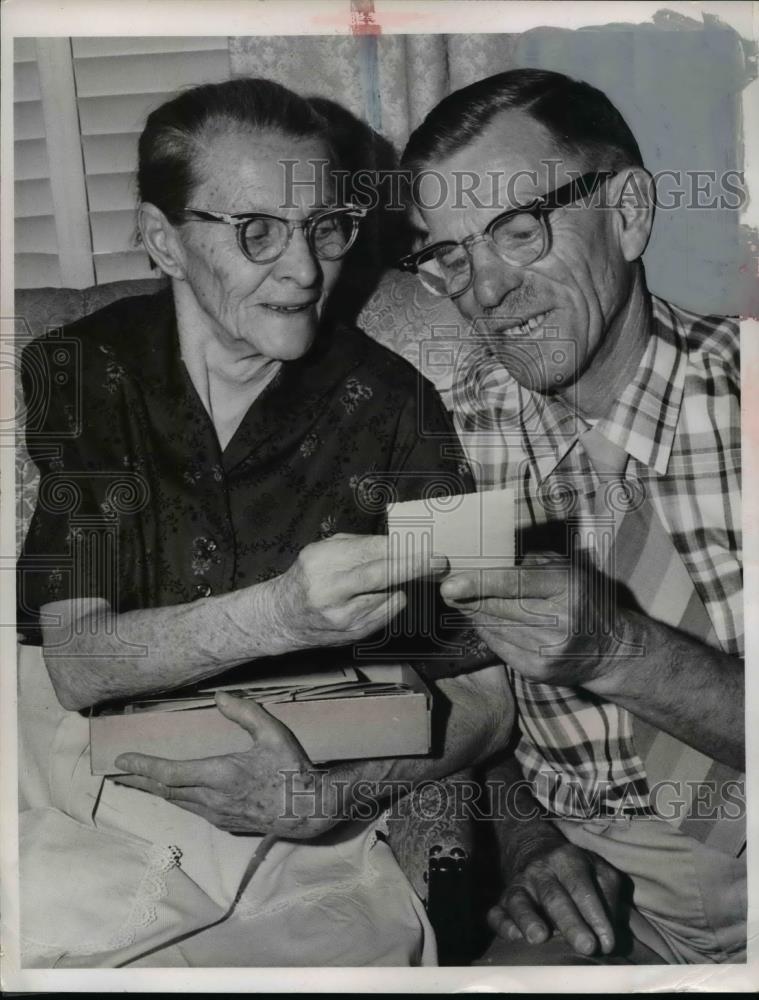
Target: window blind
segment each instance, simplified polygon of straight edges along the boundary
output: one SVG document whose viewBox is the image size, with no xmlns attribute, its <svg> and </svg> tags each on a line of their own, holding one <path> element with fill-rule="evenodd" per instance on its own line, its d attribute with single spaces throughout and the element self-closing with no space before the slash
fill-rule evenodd
<svg viewBox="0 0 759 1000">
<path fill-rule="evenodd" d="M 96 279 L 98 283 L 152 275 L 147 258 L 136 242 L 136 186 L 137 142 L 148 113 L 180 89 L 207 82 L 218 82 L 231 77 L 227 37 L 123 37 L 105 38 L 72 38 L 73 60 Z"/>
<path fill-rule="evenodd" d="M 35 42 L 33 38 L 16 38 L 14 48 L 14 114 L 15 278 L 17 287 L 24 288 L 60 285 L 59 251 L 56 233 L 49 164 Z"/>
</svg>

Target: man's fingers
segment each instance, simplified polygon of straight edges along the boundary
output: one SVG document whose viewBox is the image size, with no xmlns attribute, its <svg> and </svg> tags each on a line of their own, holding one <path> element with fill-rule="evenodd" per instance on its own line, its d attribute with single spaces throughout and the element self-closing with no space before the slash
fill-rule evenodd
<svg viewBox="0 0 759 1000">
<path fill-rule="evenodd" d="M 594 933 L 605 955 L 612 952 L 615 942 L 614 924 L 617 919 L 621 877 L 619 873 L 601 857 L 590 852 L 581 852 L 578 857 L 576 853 L 568 854 L 564 853 L 556 857 L 555 870 L 562 883 L 584 920 Z"/>
<path fill-rule="evenodd" d="M 510 599 L 482 597 L 464 601 L 445 600 L 448 605 L 470 618 L 474 619 L 477 625 L 496 627 L 504 625 L 517 625 L 555 627 L 559 617 L 545 599 L 531 598 Z"/>
<path fill-rule="evenodd" d="M 587 925 L 593 931 L 605 954 L 611 953 L 614 946 L 614 930 L 606 905 L 596 885 L 590 876 L 576 874 L 572 880 L 564 883 L 566 888 L 577 909 Z"/>
<path fill-rule="evenodd" d="M 555 596 L 566 589 L 565 573 L 557 570 L 554 564 L 546 563 L 544 567 L 524 566 L 501 570 L 463 571 L 451 573 L 441 585 L 441 594 L 445 600 L 460 601 L 467 601 L 479 598 L 501 598 L 508 599 L 531 598 L 547 598 Z"/>
<path fill-rule="evenodd" d="M 542 943 L 550 938 L 552 932 L 540 915 L 534 901 L 524 889 L 516 889 L 505 894 L 501 901 L 501 905 L 524 937 L 530 944 L 537 944 Z"/>
<path fill-rule="evenodd" d="M 492 931 L 503 939 L 510 941 L 517 941 L 524 940 L 522 933 L 517 926 L 500 905 L 496 905 L 490 909 L 487 915 L 487 922 Z"/>
<path fill-rule="evenodd" d="M 541 905 L 557 930 L 578 954 L 589 955 L 596 950 L 597 940 L 582 916 L 571 896 L 556 879 L 552 878 L 537 888 Z"/>
<path fill-rule="evenodd" d="M 595 875 L 598 887 L 611 930 L 610 939 L 608 943 L 599 935 L 604 953 L 610 953 L 613 949 L 615 942 L 614 926 L 624 918 L 621 902 L 622 898 L 622 877 L 620 873 L 602 859 L 598 858 L 595 863 Z"/>
<path fill-rule="evenodd" d="M 482 571 L 476 572 L 454 571 L 440 584 L 440 593 L 444 600 L 453 602 L 464 601 L 473 601 L 487 597 L 517 597 L 521 592 L 518 569 L 509 569 L 501 571 Z"/>
<path fill-rule="evenodd" d="M 605 899 L 609 911 L 614 914 L 619 906 L 622 889 L 622 875 L 600 856 L 590 855 L 593 859 L 594 873 L 600 889 Z"/>
</svg>

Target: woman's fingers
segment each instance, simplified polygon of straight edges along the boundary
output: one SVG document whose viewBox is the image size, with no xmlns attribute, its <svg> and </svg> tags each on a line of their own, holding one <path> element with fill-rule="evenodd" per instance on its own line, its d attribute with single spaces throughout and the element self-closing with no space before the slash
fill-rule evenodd
<svg viewBox="0 0 759 1000">
<path fill-rule="evenodd" d="M 393 587 L 398 587 L 415 579 L 425 576 L 439 576 L 447 572 L 448 565 L 446 557 L 420 552 L 397 555 L 388 548 L 381 557 L 362 564 L 343 575 L 342 584 L 346 593 L 363 594 L 387 590 Z"/>
<path fill-rule="evenodd" d="M 172 760 L 134 752 L 130 752 L 119 756 L 116 760 L 116 766 L 130 775 L 140 777 L 156 783 L 164 787 L 201 786 L 221 789 L 226 785 L 227 777 L 223 771 L 223 757 L 213 757 L 191 760 Z"/>
<path fill-rule="evenodd" d="M 353 632 L 359 631 L 365 636 L 378 629 L 398 615 L 405 607 L 407 603 L 406 595 L 401 591 L 395 591 L 390 593 L 381 593 L 359 596 L 345 606 L 345 614 L 351 623 L 350 628 Z"/>
</svg>

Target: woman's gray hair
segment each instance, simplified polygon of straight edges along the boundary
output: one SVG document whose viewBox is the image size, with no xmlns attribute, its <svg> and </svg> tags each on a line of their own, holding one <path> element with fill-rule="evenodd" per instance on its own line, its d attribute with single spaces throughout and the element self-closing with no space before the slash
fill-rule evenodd
<svg viewBox="0 0 759 1000">
<path fill-rule="evenodd" d="M 139 199 L 159 207 L 171 222 L 177 222 L 195 186 L 202 181 L 197 167 L 214 136 L 222 132 L 272 131 L 298 139 L 318 139 L 326 145 L 330 162 L 335 163 L 328 122 L 306 99 L 270 80 L 257 78 L 239 78 L 219 83 L 202 85 L 182 92 L 150 113 L 139 141 L 138 178 Z"/>
</svg>

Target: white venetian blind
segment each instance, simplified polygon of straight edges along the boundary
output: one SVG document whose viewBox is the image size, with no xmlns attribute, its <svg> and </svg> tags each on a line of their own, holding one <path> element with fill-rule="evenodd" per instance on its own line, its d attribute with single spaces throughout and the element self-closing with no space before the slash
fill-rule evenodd
<svg viewBox="0 0 759 1000">
<path fill-rule="evenodd" d="M 16 38 L 14 48 L 14 138 L 15 210 L 15 279 L 17 288 L 25 288 L 61 285 L 61 280 L 47 145 L 35 40 L 31 38 Z"/>
<path fill-rule="evenodd" d="M 137 142 L 147 114 L 178 90 L 207 82 L 218 82 L 231 77 L 227 37 L 185 37 L 154 37 L 72 38 L 72 49 L 96 283 L 151 276 L 146 254 L 135 244 Z"/>
</svg>

